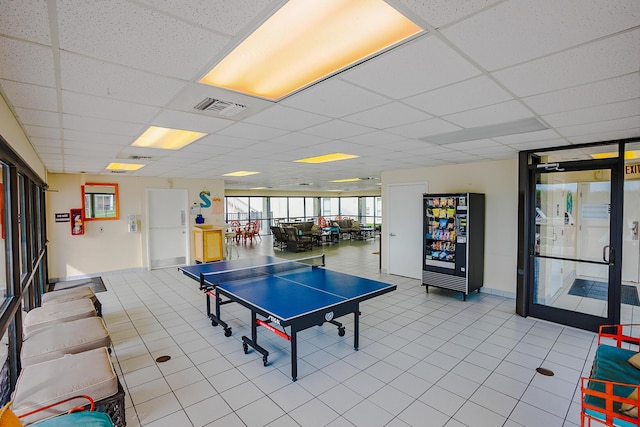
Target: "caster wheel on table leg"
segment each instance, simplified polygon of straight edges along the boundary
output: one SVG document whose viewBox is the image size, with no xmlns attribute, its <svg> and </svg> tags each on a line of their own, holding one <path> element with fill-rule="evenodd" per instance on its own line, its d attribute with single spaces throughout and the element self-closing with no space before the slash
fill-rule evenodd
<svg viewBox="0 0 640 427">
<path fill-rule="evenodd" d="M 267 356 L 263 356 L 263 366 L 265 366 L 266 367 L 268 363 L 268 361 Z"/>
<path fill-rule="evenodd" d="M 243 343 L 243 350 L 246 355 L 248 352 L 248 345 L 245 343 Z"/>
<path fill-rule="evenodd" d="M 341 337 L 345 335 L 345 328 L 339 328 L 338 331 L 338 335 Z"/>
<path fill-rule="evenodd" d="M 227 328 L 229 329 L 225 329 L 225 334 L 224 332 L 225 337 L 230 337 L 232 335 L 232 331 L 231 328 Z"/>
<path fill-rule="evenodd" d="M 213 327 L 217 327 L 218 325 L 219 324 L 215 321 L 213 320 L 212 319 L 211 324 Z"/>
</svg>

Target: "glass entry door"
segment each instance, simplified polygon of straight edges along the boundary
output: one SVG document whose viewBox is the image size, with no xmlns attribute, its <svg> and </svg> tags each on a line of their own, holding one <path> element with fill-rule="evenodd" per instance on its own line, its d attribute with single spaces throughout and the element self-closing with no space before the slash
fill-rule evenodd
<svg viewBox="0 0 640 427">
<path fill-rule="evenodd" d="M 612 173 L 615 169 L 606 167 L 597 169 L 588 166 L 592 162 L 572 162 L 566 165 L 556 163 L 550 168 L 540 167 L 532 172 L 535 185 L 535 235 L 530 253 L 530 265 L 533 276 L 532 295 L 529 308 L 532 316 L 584 329 L 596 330 L 598 325 L 613 321 L 615 317 L 619 317 L 620 297 L 619 268 L 616 264 L 615 245 L 611 245 L 612 233 L 616 227 L 611 213 L 618 209 L 616 195 L 612 185 Z"/>
</svg>

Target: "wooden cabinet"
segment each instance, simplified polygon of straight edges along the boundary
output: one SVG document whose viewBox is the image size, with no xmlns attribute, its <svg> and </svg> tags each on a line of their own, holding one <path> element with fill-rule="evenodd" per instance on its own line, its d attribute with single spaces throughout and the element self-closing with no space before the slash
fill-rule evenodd
<svg viewBox="0 0 640 427">
<path fill-rule="evenodd" d="M 224 239 L 223 230 L 221 227 L 217 227 L 210 225 L 200 225 L 193 228 L 194 256 L 195 261 L 204 263 L 205 262 L 218 261 L 223 259 L 224 253 L 223 249 Z"/>
</svg>

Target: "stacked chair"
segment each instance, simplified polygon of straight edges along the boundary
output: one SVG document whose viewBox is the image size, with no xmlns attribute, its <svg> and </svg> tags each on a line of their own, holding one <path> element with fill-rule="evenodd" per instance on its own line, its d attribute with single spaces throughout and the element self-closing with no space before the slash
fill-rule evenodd
<svg viewBox="0 0 640 427">
<path fill-rule="evenodd" d="M 50 292 L 43 295 L 42 306 L 26 313 L 23 322 L 23 332 L 24 340 L 21 353 L 22 369 L 14 391 L 11 409 L 4 408 L 0 416 L 0 424 L 4 426 L 2 413 L 16 412 L 22 424 L 6 424 L 11 425 L 31 425 L 35 427 L 82 426 L 125 426 L 124 391 L 113 368 L 110 356 L 110 337 L 103 321 L 99 316 L 101 305 L 90 287 Z M 77 397 L 84 397 L 90 400 L 90 405 L 83 405 L 85 409 L 92 409 L 95 403 L 96 412 L 76 412 L 65 414 L 78 408 Z"/>
</svg>

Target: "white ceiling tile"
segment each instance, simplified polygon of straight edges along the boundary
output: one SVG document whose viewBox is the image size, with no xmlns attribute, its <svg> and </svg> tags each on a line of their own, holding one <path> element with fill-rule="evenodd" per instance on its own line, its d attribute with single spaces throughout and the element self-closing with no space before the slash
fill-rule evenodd
<svg viewBox="0 0 640 427">
<path fill-rule="evenodd" d="M 446 147 L 456 150 L 471 150 L 484 149 L 497 147 L 501 147 L 503 145 L 490 139 L 481 139 L 479 140 L 467 141 L 449 144 L 446 144 Z"/>
<path fill-rule="evenodd" d="M 320 137 L 299 132 L 292 132 L 287 134 L 273 138 L 271 138 L 268 140 L 278 143 L 285 144 L 298 147 L 303 146 L 311 146 L 329 141 L 329 138 L 324 137 Z"/>
<path fill-rule="evenodd" d="M 62 141 L 58 138 L 47 138 L 35 137 L 31 137 L 29 138 L 32 144 L 39 149 L 41 147 L 56 147 L 61 148 L 62 146 Z"/>
<path fill-rule="evenodd" d="M 73 141 L 65 141 L 64 145 L 64 149 L 65 153 L 77 155 L 85 154 L 97 156 L 100 155 L 114 156 L 120 151 L 118 146 L 98 144 L 85 142 Z"/>
<path fill-rule="evenodd" d="M 302 132 L 318 136 L 338 139 L 347 138 L 370 132 L 372 129 L 370 128 L 347 122 L 339 120 L 331 120 L 333 121 L 323 123 L 306 129 Z"/>
<path fill-rule="evenodd" d="M 545 140 L 553 139 L 557 139 L 559 136 L 555 130 L 549 129 L 537 131 L 517 134 L 502 136 L 491 138 L 504 144 L 517 144 L 527 142 Z"/>
<path fill-rule="evenodd" d="M 236 123 L 218 132 L 221 135 L 254 140 L 270 139 L 288 133 L 285 131 L 280 129 L 270 128 L 270 127 L 254 125 L 246 123 Z"/>
<path fill-rule="evenodd" d="M 59 155 L 61 160 L 63 151 L 62 147 L 48 146 L 38 146 L 37 148 L 39 153 L 43 158 L 48 156 L 52 154 Z"/>
<path fill-rule="evenodd" d="M 558 132 L 565 137 L 569 137 L 592 134 L 597 134 L 619 130 L 635 129 L 640 127 L 640 115 L 636 115 L 636 116 L 613 120 L 601 121 L 585 124 L 558 128 Z"/>
<path fill-rule="evenodd" d="M 0 37 L 0 79 L 4 79 L 53 87 L 55 86 L 55 76 L 51 71 L 54 67 L 53 56 L 51 48 L 26 42 Z"/>
<path fill-rule="evenodd" d="M 137 104 L 73 92 L 66 91 L 62 91 L 62 106 L 65 113 L 76 115 L 85 115 L 102 119 L 115 120 L 134 123 L 148 123 L 160 110 L 159 108 L 150 106 Z"/>
<path fill-rule="evenodd" d="M 402 136 L 390 133 L 383 131 L 375 131 L 369 133 L 353 136 L 354 137 L 345 138 L 345 140 L 356 143 L 365 145 L 376 146 L 382 146 L 395 143 L 406 139 Z"/>
<path fill-rule="evenodd" d="M 177 95 L 184 83 L 178 80 L 157 75 L 72 54 L 61 52 L 60 56 L 62 89 L 73 91 L 124 101 L 128 101 L 138 104 L 157 106 L 163 106 Z"/>
<path fill-rule="evenodd" d="M 0 4 L 0 34 L 31 41 L 47 45 L 51 44 L 49 29 L 47 2 L 37 1 L 2 1 Z"/>
<path fill-rule="evenodd" d="M 0 86 L 2 90 L 6 95 L 9 101 L 13 106 L 39 110 L 54 111 L 58 110 L 56 90 L 52 88 L 33 85 L 4 80 L 0 80 Z"/>
<path fill-rule="evenodd" d="M 73 0 L 58 0 L 58 30 L 61 49 L 106 61 L 181 79 L 190 80 L 201 71 L 214 55 L 222 49 L 229 39 L 204 29 L 129 2 L 114 0 L 105 0 L 98 2 L 80 2 Z"/>
<path fill-rule="evenodd" d="M 443 30 L 444 35 L 484 68 L 494 70 L 522 62 L 564 49 L 620 31 L 637 26 L 640 18 L 640 6 L 636 0 L 614 0 L 610 1 L 590 0 L 538 0 L 534 1 L 518 0 L 511 0 L 503 2 L 472 17 Z"/>
<path fill-rule="evenodd" d="M 206 28 L 234 36 L 258 16 L 263 15 L 263 9 L 272 2 L 269 0 L 235 0 L 231 2 L 220 1 L 216 2 L 211 2 L 205 6 L 201 0 L 141 0 L 142 3 L 158 8 L 169 14 L 173 15 L 197 24 Z"/>
<path fill-rule="evenodd" d="M 60 123 L 59 122 L 59 114 L 55 112 L 36 110 L 32 109 L 18 108 L 14 108 L 15 112 L 19 119 L 22 124 L 27 125 L 32 125 L 50 127 L 58 127 Z"/>
<path fill-rule="evenodd" d="M 567 140 L 574 144 L 578 144 L 595 142 L 616 140 L 630 138 L 637 138 L 640 134 L 640 127 L 624 130 L 617 130 L 600 133 L 590 134 L 568 137 Z"/>
<path fill-rule="evenodd" d="M 579 85 L 622 75 L 633 72 L 637 72 L 640 68 L 640 30 L 636 30 L 595 42 L 510 68 L 495 72 L 494 76 L 507 87 L 519 96 L 528 96 Z"/>
<path fill-rule="evenodd" d="M 65 129 L 106 133 L 117 135 L 130 136 L 136 136 L 142 133 L 145 128 L 142 124 L 128 123 L 119 121 L 107 120 L 97 118 L 66 114 L 63 114 L 63 125 Z"/>
<path fill-rule="evenodd" d="M 445 119 L 464 128 L 470 128 L 514 121 L 520 119 L 532 117 L 532 113 L 518 101 L 510 101 L 503 103 L 493 105 L 446 116 Z"/>
<path fill-rule="evenodd" d="M 566 89 L 554 92 L 525 98 L 524 102 L 541 115 L 549 114 L 568 110 L 572 110 L 599 105 L 632 99 L 640 97 L 640 73 L 634 73 L 628 75 Z"/>
<path fill-rule="evenodd" d="M 511 95 L 486 76 L 482 76 L 424 93 L 416 96 L 405 99 L 403 102 L 413 106 L 436 116 L 440 116 L 472 109 L 484 106 L 504 102 L 513 99 Z"/>
<path fill-rule="evenodd" d="M 397 100 L 460 81 L 480 74 L 479 70 L 457 53 L 437 38 L 432 36 L 427 36 L 408 43 L 381 55 L 340 75 L 340 77 L 353 83 Z"/>
<path fill-rule="evenodd" d="M 333 78 L 310 87 L 280 102 L 281 105 L 287 106 L 319 114 L 334 118 L 362 111 L 369 108 L 388 103 L 389 99 L 346 82 Z"/>
<path fill-rule="evenodd" d="M 344 120 L 376 129 L 384 129 L 424 120 L 431 118 L 431 115 L 414 109 L 398 102 L 387 104 L 345 117 Z"/>
<path fill-rule="evenodd" d="M 388 132 L 400 135 L 409 138 L 418 139 L 427 136 L 435 135 L 443 133 L 456 131 L 461 129 L 460 127 L 439 118 L 435 118 L 420 122 L 388 129 Z"/>
<path fill-rule="evenodd" d="M 435 28 L 437 28 L 477 12 L 482 9 L 492 4 L 499 2 L 501 0 L 431 0 L 427 1 L 423 0 L 397 0 L 411 10 Z"/>
<path fill-rule="evenodd" d="M 541 117 L 554 127 L 559 127 L 585 124 L 600 121 L 634 116 L 640 114 L 640 97 L 636 99 L 581 109 L 552 114 Z"/>
<path fill-rule="evenodd" d="M 23 127 L 29 137 L 36 137 L 52 139 L 56 139 L 60 138 L 60 128 L 33 126 L 27 125 Z"/>
<path fill-rule="evenodd" d="M 328 117 L 279 105 L 275 105 L 244 120 L 247 123 L 266 126 L 293 131 L 299 130 L 325 122 L 331 119 Z"/>
<path fill-rule="evenodd" d="M 195 113 L 190 113 L 172 110 L 164 110 L 153 119 L 150 124 L 156 126 L 187 130 L 208 133 L 215 133 L 225 128 L 234 124 L 235 122 L 231 120 L 205 116 Z"/>
<path fill-rule="evenodd" d="M 134 139 L 130 136 L 117 135 L 110 133 L 101 133 L 93 131 L 86 131 L 70 129 L 64 129 L 64 136 L 65 140 L 80 141 L 86 141 L 99 144 L 113 144 L 122 146 L 131 144 Z"/>
</svg>

